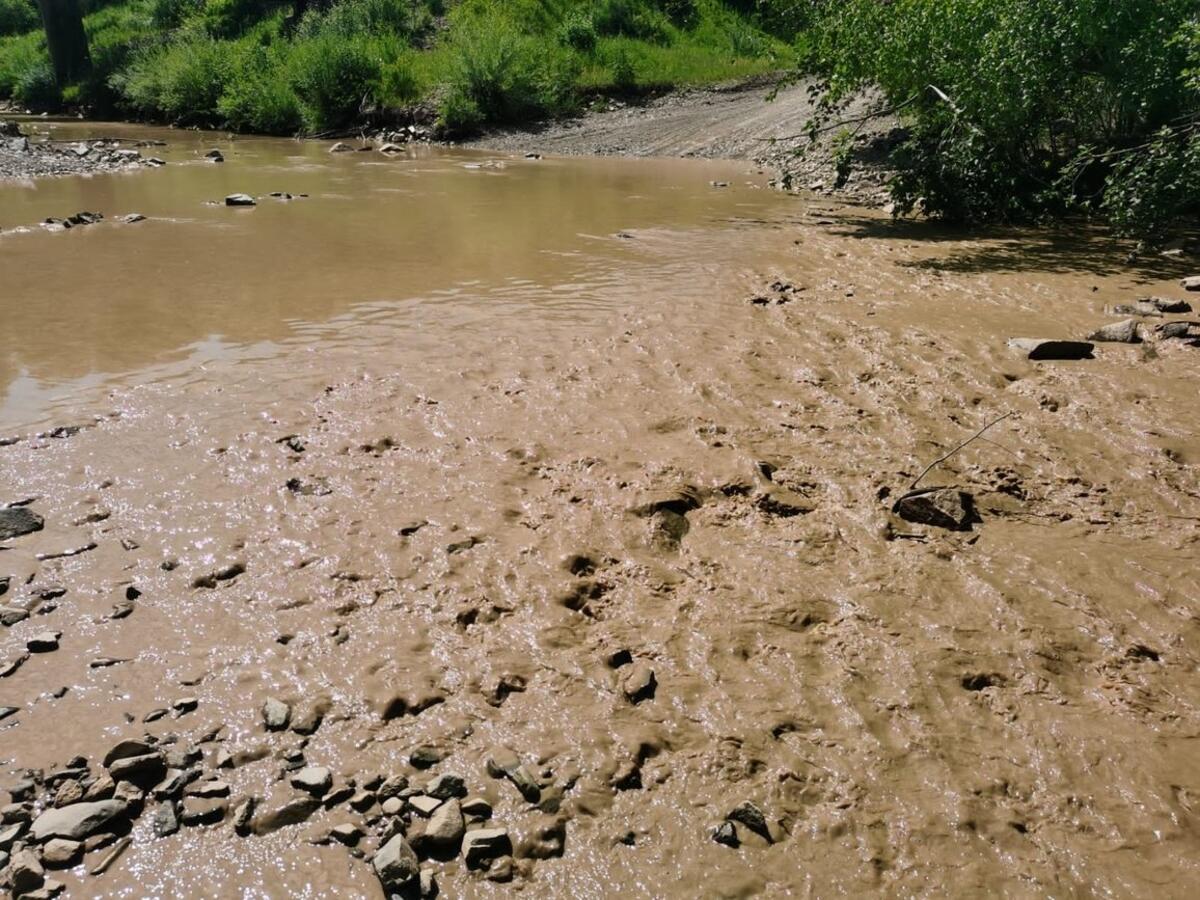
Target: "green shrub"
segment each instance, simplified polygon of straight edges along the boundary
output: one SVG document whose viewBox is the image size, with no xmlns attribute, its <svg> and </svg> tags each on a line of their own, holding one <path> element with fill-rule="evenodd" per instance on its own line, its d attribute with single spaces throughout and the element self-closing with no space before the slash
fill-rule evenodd
<svg viewBox="0 0 1200 900">
<path fill-rule="evenodd" d="M 664 13 L 656 7 L 649 5 L 643 0 L 599 0 L 596 6 L 594 16 L 595 25 L 599 34 L 613 36 L 618 35 L 656 42 L 662 42 L 668 39 L 670 21 Z"/>
<path fill-rule="evenodd" d="M 610 65 L 612 73 L 613 86 L 619 90 L 625 92 L 633 91 L 637 85 L 637 76 L 636 69 L 630 55 L 624 47 L 619 47 L 613 56 Z"/>
<path fill-rule="evenodd" d="M 41 62 L 22 71 L 14 85 L 13 96 L 15 100 L 34 110 L 48 110 L 56 108 L 62 101 L 60 90 L 57 85 L 53 69 L 48 62 Z"/>
<path fill-rule="evenodd" d="M 579 63 L 573 53 L 552 43 L 525 36 L 503 17 L 492 14 L 459 26 L 452 36 L 449 82 L 450 91 L 441 111 L 442 123 L 453 131 L 452 118 L 471 118 L 462 114 L 474 106 L 481 122 L 507 123 L 563 113 L 574 106 Z M 446 104 L 453 104 L 453 110 L 447 110 Z"/>
<path fill-rule="evenodd" d="M 40 15 L 34 0 L 0 0 L 0 36 L 20 34 L 37 29 L 41 26 Z"/>
<path fill-rule="evenodd" d="M 380 61 L 373 55 L 366 38 L 344 38 L 330 34 L 323 34 L 310 39 L 297 41 L 293 46 L 288 66 L 290 81 L 302 105 L 305 126 L 312 132 L 343 127 L 353 120 L 366 100 L 374 94 L 380 75 Z"/>
<path fill-rule="evenodd" d="M 225 125 L 235 130 L 284 135 L 295 134 L 302 128 L 303 118 L 300 102 L 286 76 L 283 61 L 266 48 L 259 47 L 246 54 L 218 101 L 218 112 Z"/>
<path fill-rule="evenodd" d="M 185 20 L 201 11 L 204 5 L 203 0 L 152 0 L 150 11 L 152 20 L 157 27 L 165 29 L 175 28 L 181 25 Z"/>
<path fill-rule="evenodd" d="M 422 36 L 433 27 L 433 14 L 428 4 L 419 0 L 341 0 L 325 13 L 315 9 L 305 16 L 298 33 L 301 38 L 312 38 L 322 34 L 332 33 L 351 38 L 388 33 L 410 37 Z"/>
<path fill-rule="evenodd" d="M 384 105 L 392 107 L 403 107 L 414 103 L 420 99 L 421 85 L 415 69 L 413 54 L 403 52 L 391 61 L 384 64 L 380 78 L 379 99 Z"/>
<path fill-rule="evenodd" d="M 202 18 L 206 30 L 215 37 L 236 37 L 242 34 L 253 25 L 278 13 L 282 7 L 290 5 L 290 0 L 204 0 Z"/>
<path fill-rule="evenodd" d="M 0 38 L 0 97 L 14 97 L 17 85 L 29 70 L 39 66 L 50 65 L 43 34 L 36 31 L 21 35 Z"/>
<path fill-rule="evenodd" d="M 188 35 L 175 42 L 154 48 L 137 55 L 129 68 L 111 80 L 113 86 L 133 109 L 152 118 L 163 118 L 180 124 L 217 125 L 222 121 L 218 103 L 239 67 L 235 45 L 203 36 Z"/>
<path fill-rule="evenodd" d="M 919 207 L 932 215 L 968 222 L 1029 217 L 1068 208 L 1093 208 L 1096 197 L 1117 226 L 1149 236 L 1164 230 L 1161 220 L 1200 206 L 1195 181 L 1177 176 L 1190 157 L 1190 141 L 1200 127 L 1200 86 L 1188 81 L 1189 66 L 1195 66 L 1196 0 L 899 0 L 886 4 L 871 0 L 845 0 L 820 6 L 807 39 L 806 69 L 827 79 L 826 110 L 835 117 L 841 101 L 859 89 L 877 86 L 911 124 L 911 136 L 896 156 L 900 171 L 892 189 L 900 211 Z M 1167 199 L 1170 190 L 1184 191 L 1178 203 Z M 1136 199 L 1137 212 L 1120 212 Z"/>
<path fill-rule="evenodd" d="M 577 9 L 571 11 L 563 20 L 559 28 L 559 41 L 564 45 L 585 53 L 590 53 L 595 49 L 598 38 L 596 26 L 590 14 L 583 10 Z"/>
</svg>

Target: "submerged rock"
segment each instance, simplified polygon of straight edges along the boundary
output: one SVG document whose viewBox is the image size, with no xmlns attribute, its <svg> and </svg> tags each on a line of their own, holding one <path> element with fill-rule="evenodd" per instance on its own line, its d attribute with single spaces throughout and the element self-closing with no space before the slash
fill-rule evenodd
<svg viewBox="0 0 1200 900">
<path fill-rule="evenodd" d="M 1092 343 L 1082 341 L 1024 338 L 1013 338 L 1008 341 L 1009 347 L 1020 352 L 1032 360 L 1076 360 L 1092 358 L 1094 347 Z"/>
<path fill-rule="evenodd" d="M 954 530 L 968 530 L 976 520 L 973 497 L 966 492 L 953 488 L 930 488 L 905 494 L 893 505 L 893 512 L 908 521 Z"/>
</svg>

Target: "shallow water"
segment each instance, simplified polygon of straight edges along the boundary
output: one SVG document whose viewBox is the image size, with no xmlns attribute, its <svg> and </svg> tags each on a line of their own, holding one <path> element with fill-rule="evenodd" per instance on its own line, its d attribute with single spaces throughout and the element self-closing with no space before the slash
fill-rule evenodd
<svg viewBox="0 0 1200 900">
<path fill-rule="evenodd" d="M 512 884 L 494 884 L 456 862 L 433 863 L 445 896 L 1191 896 L 1200 888 L 1200 350 L 1181 340 L 1098 346 L 1092 360 L 1032 363 L 1005 345 L 1008 336 L 1078 337 L 1109 319 L 1104 308 L 1145 295 L 1180 296 L 1178 262 L 1151 260 L 1130 268 L 1118 246 L 1088 233 L 1004 232 L 973 239 L 762 190 L 747 166 L 686 161 L 505 160 L 505 168 L 466 168 L 498 157 L 435 150 L 384 161 L 376 153 L 330 157 L 321 145 L 239 140 L 223 166 L 191 161 L 213 138 L 169 132 L 169 167 L 91 181 L 0 188 L 6 341 L 5 433 L 21 440 L 0 448 L 0 502 L 31 498 L 45 529 L 0 551 L 1 603 L 28 606 L 35 614 L 0 633 L 0 663 L 16 657 L 32 634 L 61 630 L 60 650 L 32 656 L 0 683 L 0 703 L 20 710 L 0 723 L 0 790 L 20 768 L 52 769 L 78 753 L 93 769 L 117 740 L 146 734 L 198 746 L 209 774 L 270 807 L 296 795 L 281 776 L 281 754 L 301 749 L 338 781 L 459 773 L 512 833 L 517 868 Z M 338 846 L 313 846 L 340 822 L 365 823 L 343 803 L 296 826 L 240 839 L 229 820 L 155 840 L 148 813 L 133 828 L 134 844 L 105 876 L 61 875 L 74 896 L 383 896 L 368 864 Z M 931 462 L 1000 414 L 1011 416 L 930 475 L 974 495 L 980 519 L 970 532 L 907 524 L 888 513 L 891 501 Z M 263 730 L 260 708 L 268 696 L 329 707 L 314 735 Z M 536 810 L 506 782 L 489 777 L 484 761 L 503 744 L 539 779 L 548 802 Z M 8 227 L 87 208 L 152 216 L 57 235 Z M 764 810 L 772 842 L 741 826 L 737 850 L 711 840 L 711 832 L 740 802 Z M 204 206 L 231 191 L 310 194 L 290 203 L 264 200 L 256 210 Z M 624 690 L 632 665 L 650 666 L 657 682 L 649 697 Z M 196 710 L 145 722 L 146 713 L 191 696 Z M 429 774 L 409 761 L 428 744 L 446 755 Z M 126 618 L 110 617 L 130 586 L 141 592 Z M 68 437 L 37 436 L 45 426 L 88 425 Z M 221 751 L 263 757 L 216 769 Z M 666 498 L 685 521 L 646 511 Z"/>
<path fill-rule="evenodd" d="M 8 346 L 0 360 L 0 428 L 44 422 L 82 395 L 110 384 L 161 378 L 163 365 L 178 372 L 255 347 L 258 356 L 280 342 L 317 344 L 329 338 L 331 320 L 344 332 L 348 316 L 389 317 L 417 330 L 453 316 L 455 328 L 490 328 L 496 314 L 520 316 L 531 310 L 559 320 L 579 319 L 632 289 L 640 253 L 615 235 L 620 231 L 709 228 L 737 216 L 757 217 L 783 203 L 747 165 L 658 161 L 532 159 L 421 147 L 391 157 L 377 152 L 329 154 L 329 143 L 224 136 L 135 126 L 61 123 L 39 126 L 59 141 L 88 136 L 169 142 L 141 152 L 168 160 L 164 169 L 0 185 L 0 294 Z M 81 211 L 102 212 L 107 220 L 99 225 L 50 234 L 35 223 Z M 234 192 L 250 193 L 261 200 L 252 210 L 213 204 Z M 211 147 L 222 148 L 227 162 L 217 165 L 202 158 Z M 115 217 L 136 211 L 149 219 L 130 226 Z M 265 196 L 275 190 L 298 196 L 290 202 Z M 716 179 L 736 182 L 731 190 L 713 189 Z"/>
</svg>

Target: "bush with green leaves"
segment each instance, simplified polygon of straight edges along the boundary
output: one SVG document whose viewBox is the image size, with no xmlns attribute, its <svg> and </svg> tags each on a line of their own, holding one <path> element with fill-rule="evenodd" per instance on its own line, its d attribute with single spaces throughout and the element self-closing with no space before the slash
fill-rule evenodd
<svg viewBox="0 0 1200 900">
<path fill-rule="evenodd" d="M 217 110 L 225 125 L 236 130 L 272 134 L 294 134 L 301 131 L 304 119 L 300 101 L 286 75 L 286 61 L 281 53 L 274 48 L 258 46 L 250 49 L 238 62 L 217 103 Z"/>
<path fill-rule="evenodd" d="M 1024 218 L 1076 208 L 1104 210 L 1120 229 L 1152 240 L 1160 237 L 1181 213 L 1200 205 L 1193 181 L 1181 176 L 1193 158 L 1200 111 L 1200 87 L 1186 76 L 1195 59 L 1196 0 L 852 0 L 822 2 L 804 41 L 806 70 L 824 79 L 826 121 L 836 120 L 842 101 L 863 89 L 877 87 L 910 127 L 910 135 L 894 157 L 900 169 L 892 188 L 899 208 L 969 222 Z"/>
<path fill-rule="evenodd" d="M 442 104 L 441 119 L 444 126 L 453 131 L 468 130 L 484 122 L 507 123 L 560 114 L 574 107 L 576 100 L 574 86 L 580 63 L 569 49 L 523 35 L 512 23 L 497 14 L 479 18 L 465 20 L 452 32 L 450 46 L 451 56 L 447 95 Z"/>
<path fill-rule="evenodd" d="M 129 68 L 112 79 L 113 86 L 133 109 L 151 118 L 164 119 L 180 124 L 215 126 L 223 122 L 218 103 L 240 67 L 236 45 L 206 36 L 193 35 L 151 49 L 138 55 Z"/>
<path fill-rule="evenodd" d="M 41 26 L 40 14 L 34 0 L 0 0 L 0 36 L 22 34 L 36 29 Z"/>
<path fill-rule="evenodd" d="M 302 107 L 305 126 L 312 132 L 343 127 L 353 121 L 366 101 L 372 98 L 380 76 L 380 60 L 372 51 L 371 42 L 364 36 L 348 38 L 326 33 L 310 39 L 298 41 L 293 45 L 288 63 L 288 76 Z"/>
<path fill-rule="evenodd" d="M 558 33 L 560 43 L 575 50 L 585 53 L 591 53 L 595 48 L 599 37 L 595 22 L 592 16 L 588 10 L 580 8 L 569 11 L 562 21 Z"/>
</svg>

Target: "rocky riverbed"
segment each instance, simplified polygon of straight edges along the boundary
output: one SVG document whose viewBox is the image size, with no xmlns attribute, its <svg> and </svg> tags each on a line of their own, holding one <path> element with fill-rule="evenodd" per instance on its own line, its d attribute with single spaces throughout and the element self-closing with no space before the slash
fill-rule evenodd
<svg viewBox="0 0 1200 900">
<path fill-rule="evenodd" d="M 1200 355 L 1188 256 L 1125 264 L 1102 235 L 1015 231 L 970 238 L 891 222 L 873 211 L 779 196 L 749 167 L 484 155 L 338 153 L 275 141 L 220 142 L 225 164 L 209 162 L 210 136 L 176 146 L 153 198 L 129 178 L 80 180 L 96 192 L 50 194 L 111 215 L 84 230 L 4 232 L 13 342 L 0 442 L 0 845 L 9 886 L 28 896 L 654 896 L 868 895 L 1009 893 L 1189 896 L 1200 883 L 1195 823 L 1200 505 Z M 237 191 L 264 200 L 255 206 L 208 204 Z M 127 229 L 110 214 L 136 207 L 149 219 Z M 68 248 L 87 273 L 49 265 Z M 1066 360 L 1046 343 L 1090 346 Z M 267 203 L 273 189 L 307 198 Z M 154 280 L 129 276 L 154 260 Z"/>
<path fill-rule="evenodd" d="M 93 174 L 141 168 L 153 168 L 164 165 L 164 161 L 134 146 L 122 146 L 120 142 L 111 140 L 78 141 L 69 143 L 48 141 L 35 136 L 32 140 L 26 128 L 16 122 L 0 120 L 0 179 L 27 179 L 52 176 Z"/>
</svg>

